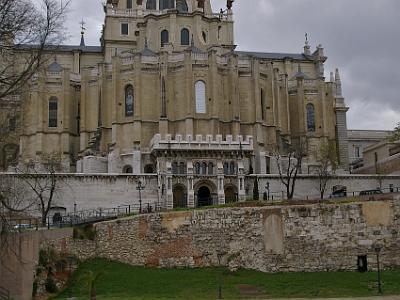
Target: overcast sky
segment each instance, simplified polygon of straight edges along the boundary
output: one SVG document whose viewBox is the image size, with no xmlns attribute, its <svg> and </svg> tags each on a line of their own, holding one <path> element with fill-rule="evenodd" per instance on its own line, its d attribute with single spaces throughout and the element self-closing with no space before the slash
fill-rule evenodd
<svg viewBox="0 0 400 300">
<path fill-rule="evenodd" d="M 304 36 L 307 31 L 313 51 L 318 44 L 322 44 L 328 57 L 325 70 L 328 79 L 329 73 L 337 67 L 341 70 L 344 96 L 350 109 L 348 113 L 348 129 L 393 129 L 397 122 L 400 122 L 400 69 L 400 0 L 236 0 L 234 4 L 235 24 L 235 39 L 239 50 L 274 52 L 301 53 L 304 42 Z M 67 25 L 70 36 L 68 43 L 79 44 L 80 36 L 79 22 L 83 17 L 86 23 L 86 45 L 98 45 L 104 17 L 101 0 L 72 0 Z M 226 5 L 226 0 L 211 0 L 214 11 Z"/>
</svg>

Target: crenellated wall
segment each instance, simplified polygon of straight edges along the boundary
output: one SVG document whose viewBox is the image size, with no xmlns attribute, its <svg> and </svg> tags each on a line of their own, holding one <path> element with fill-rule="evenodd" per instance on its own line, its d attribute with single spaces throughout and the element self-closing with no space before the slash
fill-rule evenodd
<svg viewBox="0 0 400 300">
<path fill-rule="evenodd" d="M 70 238 L 52 241 L 50 244 L 60 251 L 76 255 L 82 259 L 101 257 L 138 266 L 159 267 L 201 267 L 218 266 L 220 257 L 222 265 L 227 265 L 231 268 L 245 268 L 271 272 L 357 270 L 358 256 L 367 256 L 368 266 L 373 268 L 377 265 L 373 246 L 377 243 L 382 246 L 381 261 L 384 268 L 400 267 L 400 258 L 398 251 L 400 244 L 400 198 L 394 200 L 370 201 L 341 204 L 324 204 L 202 210 L 143 215 L 120 220 L 95 224 L 96 241 L 74 240 Z"/>
</svg>

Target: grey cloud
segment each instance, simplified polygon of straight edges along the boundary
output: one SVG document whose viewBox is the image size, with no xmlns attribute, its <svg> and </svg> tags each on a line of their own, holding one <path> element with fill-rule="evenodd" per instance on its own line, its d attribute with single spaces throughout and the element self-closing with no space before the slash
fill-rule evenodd
<svg viewBox="0 0 400 300">
<path fill-rule="evenodd" d="M 398 60 L 400 44 L 400 27 L 397 22 L 400 11 L 400 1 L 395 0 L 236 0 L 234 4 L 236 44 L 240 50 L 275 52 L 302 52 L 305 31 L 309 33 L 310 41 L 314 48 L 319 42 L 323 45 L 329 58 L 326 67 L 327 74 L 338 66 L 341 70 L 346 101 L 351 108 L 348 115 L 349 128 L 378 129 L 392 129 L 400 119 L 400 103 L 397 89 L 400 84 L 400 64 Z M 79 43 L 79 22 L 83 16 L 87 24 L 86 44 L 98 45 L 104 16 L 100 0 L 72 0 L 71 11 L 67 24 L 71 37 L 69 42 L 75 44 Z M 226 4 L 226 0 L 212 0 L 213 9 L 217 11 Z"/>
</svg>

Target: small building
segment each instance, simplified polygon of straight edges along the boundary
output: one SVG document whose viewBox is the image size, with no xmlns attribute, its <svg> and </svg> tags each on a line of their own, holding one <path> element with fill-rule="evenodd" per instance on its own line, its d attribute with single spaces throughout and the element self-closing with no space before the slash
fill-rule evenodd
<svg viewBox="0 0 400 300">
<path fill-rule="evenodd" d="M 363 153 L 364 149 L 370 146 L 378 143 L 387 138 L 391 135 L 392 131 L 376 130 L 348 130 L 348 145 L 350 168 L 351 170 L 355 170 L 364 166 Z"/>
<path fill-rule="evenodd" d="M 364 161 L 364 166 L 356 170 L 356 173 L 367 174 L 400 174 L 400 141 L 392 142 L 386 139 L 382 141 L 373 145 L 369 146 L 365 149 L 363 153 Z"/>
</svg>

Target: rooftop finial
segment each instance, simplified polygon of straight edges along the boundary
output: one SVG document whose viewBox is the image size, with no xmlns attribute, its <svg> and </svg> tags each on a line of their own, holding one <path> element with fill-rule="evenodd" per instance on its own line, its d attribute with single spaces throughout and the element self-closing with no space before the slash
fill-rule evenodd
<svg viewBox="0 0 400 300">
<path fill-rule="evenodd" d="M 305 39 L 304 54 L 307 55 L 311 55 L 310 45 L 309 44 L 308 37 L 308 33 L 305 33 Z"/>
<path fill-rule="evenodd" d="M 82 20 L 79 24 L 81 25 L 81 39 L 80 46 L 85 46 L 84 35 L 86 28 L 83 26 L 86 24 L 83 19 Z"/>
</svg>

